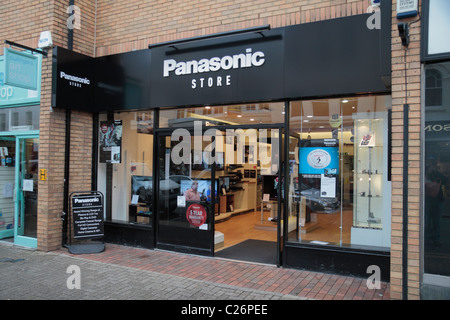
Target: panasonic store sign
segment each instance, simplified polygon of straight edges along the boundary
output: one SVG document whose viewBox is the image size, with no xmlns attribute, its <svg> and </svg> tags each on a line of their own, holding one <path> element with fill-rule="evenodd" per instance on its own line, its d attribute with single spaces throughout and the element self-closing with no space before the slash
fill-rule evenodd
<svg viewBox="0 0 450 320">
<path fill-rule="evenodd" d="M 163 92 L 169 89 L 177 94 L 165 95 L 152 95 L 150 98 L 154 106 L 178 106 L 231 103 L 241 101 L 281 98 L 283 94 L 283 63 L 284 47 L 283 30 L 264 31 L 264 36 L 257 34 L 248 34 L 233 37 L 233 41 L 225 42 L 216 39 L 204 41 L 201 45 L 197 44 L 185 44 L 177 45 L 177 48 L 169 47 L 163 47 L 151 49 L 152 70 L 158 69 L 150 75 L 152 92 Z"/>
<path fill-rule="evenodd" d="M 52 107 L 64 108 L 91 111 L 94 106 L 94 59 L 88 56 L 59 47 L 53 48 L 53 61 L 52 102 Z"/>
<path fill-rule="evenodd" d="M 205 58 L 199 60 L 195 60 L 178 62 L 173 59 L 164 60 L 163 77 L 168 77 L 172 74 L 177 76 L 194 74 L 211 73 L 223 70 L 257 67 L 262 66 L 265 62 L 265 54 L 261 51 L 253 52 L 251 48 L 247 48 L 244 54 L 227 55 L 222 57 L 213 57 L 209 59 Z M 206 78 L 195 78 L 191 80 L 191 88 L 193 89 L 216 86 L 230 86 L 232 80 L 230 75 L 226 75 L 225 77 L 219 76 L 209 76 Z"/>
<path fill-rule="evenodd" d="M 214 57 L 210 59 L 202 59 L 198 61 L 194 60 L 185 62 L 178 62 L 174 59 L 164 60 L 164 77 L 169 77 L 171 70 L 177 75 L 183 75 L 185 74 L 211 72 L 218 71 L 222 69 L 225 70 L 250 67 L 263 65 L 265 61 L 264 57 L 265 57 L 264 53 L 260 51 L 253 53 L 251 48 L 247 48 L 245 53 L 233 55 L 234 56 L 225 56 L 221 58 L 217 57 Z"/>
</svg>

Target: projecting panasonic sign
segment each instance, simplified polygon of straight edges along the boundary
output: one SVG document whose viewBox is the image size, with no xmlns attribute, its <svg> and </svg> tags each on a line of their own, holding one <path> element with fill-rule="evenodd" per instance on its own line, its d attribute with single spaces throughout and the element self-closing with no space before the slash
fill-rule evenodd
<svg viewBox="0 0 450 320">
<path fill-rule="evenodd" d="M 69 81 L 71 86 L 76 86 L 80 87 L 83 84 L 89 85 L 90 83 L 90 81 L 87 77 L 83 78 L 76 76 L 71 75 L 66 73 L 62 71 L 60 71 L 60 78 L 62 78 Z"/>
<path fill-rule="evenodd" d="M 231 56 L 229 55 L 221 57 L 215 57 L 208 59 L 204 58 L 204 59 L 181 62 L 171 59 L 164 60 L 163 76 L 168 77 L 172 74 L 179 76 L 180 75 L 185 75 L 218 71 L 221 70 L 228 70 L 232 69 L 256 67 L 262 66 L 265 62 L 265 55 L 262 51 L 252 52 L 252 48 L 248 48 L 245 53 L 242 53 Z"/>
</svg>

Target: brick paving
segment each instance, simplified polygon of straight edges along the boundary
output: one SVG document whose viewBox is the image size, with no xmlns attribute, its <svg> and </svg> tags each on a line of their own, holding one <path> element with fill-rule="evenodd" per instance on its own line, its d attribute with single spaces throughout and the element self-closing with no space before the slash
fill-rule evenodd
<svg viewBox="0 0 450 320">
<path fill-rule="evenodd" d="M 57 251 L 45 252 L 26 249 L 0 241 L 0 300 L 38 300 L 42 299 L 49 300 L 176 300 L 296 300 L 389 300 L 389 284 L 383 282 L 379 290 L 368 289 L 364 279 L 291 269 L 278 268 L 274 266 L 161 251 L 107 244 L 104 252 L 97 254 L 71 255 L 65 247 Z M 78 265 L 81 271 L 81 290 L 68 290 L 66 282 L 70 274 L 66 272 L 69 265 Z"/>
<path fill-rule="evenodd" d="M 98 254 L 81 255 L 77 257 L 104 263 L 129 267 L 169 275 L 213 283 L 273 293 L 295 297 L 322 300 L 389 300 L 389 284 L 382 281 L 380 289 L 369 289 L 366 284 L 366 279 L 293 269 L 279 268 L 275 266 L 245 262 L 162 251 L 107 244 L 105 252 Z M 60 249 L 60 253 L 70 255 L 66 249 Z"/>
</svg>

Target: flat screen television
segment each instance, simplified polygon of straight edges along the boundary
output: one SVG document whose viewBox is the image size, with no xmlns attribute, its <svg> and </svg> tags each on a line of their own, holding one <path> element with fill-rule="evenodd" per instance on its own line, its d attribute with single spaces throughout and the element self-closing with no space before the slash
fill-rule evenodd
<svg viewBox="0 0 450 320">
<path fill-rule="evenodd" d="M 186 191 L 190 189 L 194 181 L 198 183 L 197 191 L 198 195 L 198 199 L 193 200 L 195 201 L 199 201 L 203 200 L 210 201 L 211 191 L 210 189 L 211 185 L 211 180 L 207 179 L 197 179 L 193 180 L 184 180 L 180 181 L 180 192 L 182 195 L 186 195 Z M 216 196 L 217 194 L 218 185 L 218 181 L 217 179 L 215 184 L 216 186 L 215 191 L 216 189 Z"/>
<path fill-rule="evenodd" d="M 151 176 L 140 176 L 134 175 L 132 176 L 131 177 L 131 192 L 132 196 L 135 195 L 139 195 L 139 197 L 138 202 L 145 203 L 150 203 L 152 200 L 152 195 L 153 181 Z"/>
</svg>

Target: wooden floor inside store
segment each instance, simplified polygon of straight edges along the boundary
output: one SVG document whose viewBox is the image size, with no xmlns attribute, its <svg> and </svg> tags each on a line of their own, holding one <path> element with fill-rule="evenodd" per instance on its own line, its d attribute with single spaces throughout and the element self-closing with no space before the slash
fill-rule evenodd
<svg viewBox="0 0 450 320">
<path fill-rule="evenodd" d="M 237 244 L 248 239 L 272 241 L 277 241 L 277 236 L 276 227 L 274 231 L 257 229 L 254 227 L 261 219 L 261 213 L 257 211 L 249 211 L 249 212 L 233 216 L 227 220 L 215 224 L 215 230 L 224 233 L 224 245 L 221 249 L 229 247 Z"/>
<path fill-rule="evenodd" d="M 261 211 L 249 211 L 249 212 L 233 216 L 227 220 L 220 222 L 216 222 L 215 226 L 215 230 L 224 234 L 224 245 L 218 251 L 237 244 L 248 239 L 272 241 L 277 241 L 276 223 L 272 222 L 267 222 L 267 217 L 264 215 L 264 225 L 273 226 L 266 228 L 260 228 L 261 224 Z M 316 227 L 309 232 L 301 234 L 301 240 L 312 241 L 319 241 L 331 243 L 340 243 L 341 210 L 331 213 L 316 213 L 317 218 Z M 342 239 L 343 243 L 350 243 L 350 231 L 352 223 L 353 212 L 350 208 L 342 210 Z M 290 233 L 290 240 L 294 240 L 291 235 L 296 233 Z"/>
</svg>

